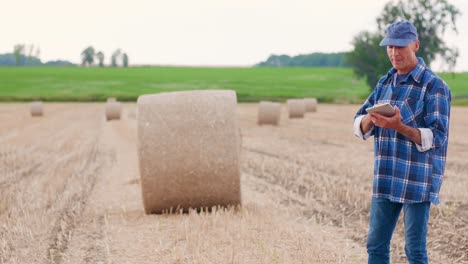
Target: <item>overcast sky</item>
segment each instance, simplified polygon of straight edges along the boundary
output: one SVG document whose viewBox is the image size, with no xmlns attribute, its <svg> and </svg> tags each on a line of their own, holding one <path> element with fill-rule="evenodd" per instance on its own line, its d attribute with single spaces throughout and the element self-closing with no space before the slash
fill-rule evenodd
<svg viewBox="0 0 468 264">
<path fill-rule="evenodd" d="M 327 0 L 323 1 L 305 0 L 127 0 L 39 0 L 0 0 L 0 53 L 11 53 L 14 45 L 20 43 L 33 45 L 40 48 L 40 57 L 42 61 L 56 60 L 61 59 L 79 63 L 81 51 L 88 46 L 93 46 L 95 50 L 104 52 L 106 57 L 105 62 L 109 65 L 111 53 L 118 48 L 127 53 L 132 64 L 228 66 L 250 66 L 264 60 L 271 54 L 286 54 L 291 56 L 316 52 L 333 52 L 348 51 L 352 49 L 351 41 L 355 35 L 361 31 L 376 31 L 375 19 L 389 0 Z M 448 0 L 463 12 L 457 23 L 459 35 L 451 34 L 445 37 L 448 45 L 458 47 L 460 52 L 457 71 L 468 71 L 468 0 Z M 435 63 L 432 68 L 439 70 Z"/>
</svg>

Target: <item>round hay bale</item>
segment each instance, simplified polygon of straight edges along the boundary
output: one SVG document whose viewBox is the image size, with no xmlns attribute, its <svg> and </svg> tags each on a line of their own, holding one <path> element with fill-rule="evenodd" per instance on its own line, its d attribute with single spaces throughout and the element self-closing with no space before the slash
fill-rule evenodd
<svg viewBox="0 0 468 264">
<path fill-rule="evenodd" d="M 209 208 L 213 206 L 220 206 L 239 205 L 241 201 L 240 180 L 240 134 L 237 117 L 236 108 L 237 101 L 235 92 L 228 90 L 206 90 L 202 91 L 188 91 L 164 93 L 140 96 L 137 101 L 138 113 L 138 146 L 139 164 L 144 208 L 146 213 L 162 213 L 166 211 L 186 211 L 190 208 Z"/>
<path fill-rule="evenodd" d="M 304 99 L 305 107 L 305 111 L 308 112 L 316 112 L 317 110 L 317 105 L 318 103 L 316 98 L 306 98 Z"/>
<path fill-rule="evenodd" d="M 281 105 L 282 104 L 274 102 L 262 101 L 259 103 L 258 114 L 258 125 L 269 124 L 274 125 L 278 125 L 280 119 L 281 109 Z"/>
<path fill-rule="evenodd" d="M 108 121 L 115 119 L 120 119 L 122 110 L 122 106 L 120 102 L 107 102 L 105 108 L 105 113 L 107 122 Z"/>
<path fill-rule="evenodd" d="M 305 104 L 303 99 L 289 99 L 288 101 L 287 99 L 287 104 L 289 116 L 289 118 L 303 118 L 305 113 Z"/>
<path fill-rule="evenodd" d="M 31 116 L 35 117 L 44 115 L 43 114 L 43 105 L 42 101 L 35 101 L 30 104 L 30 108 Z"/>
<path fill-rule="evenodd" d="M 107 102 L 117 102 L 117 99 L 114 97 L 109 97 L 108 99 L 107 97 Z"/>
</svg>

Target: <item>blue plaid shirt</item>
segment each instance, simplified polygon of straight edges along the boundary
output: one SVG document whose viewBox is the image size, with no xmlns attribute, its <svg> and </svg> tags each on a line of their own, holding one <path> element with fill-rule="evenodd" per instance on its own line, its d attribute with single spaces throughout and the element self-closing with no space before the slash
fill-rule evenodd
<svg viewBox="0 0 468 264">
<path fill-rule="evenodd" d="M 413 203 L 429 201 L 435 204 L 439 204 L 439 194 L 445 168 L 448 142 L 451 92 L 446 83 L 427 67 L 422 59 L 418 57 L 418 64 L 401 82 L 396 83 L 397 70 L 392 68 L 387 75 L 382 77 L 373 91 L 355 115 L 355 135 L 364 139 L 374 135 L 374 154 L 375 158 L 374 167 L 373 196 L 387 198 L 391 201 L 401 203 Z M 367 134 L 363 135 L 359 125 L 366 112 L 365 109 L 377 103 L 387 103 L 398 106 L 401 112 L 403 123 L 420 130 L 422 139 L 422 146 L 413 143 L 406 137 L 392 129 L 374 126 Z"/>
</svg>

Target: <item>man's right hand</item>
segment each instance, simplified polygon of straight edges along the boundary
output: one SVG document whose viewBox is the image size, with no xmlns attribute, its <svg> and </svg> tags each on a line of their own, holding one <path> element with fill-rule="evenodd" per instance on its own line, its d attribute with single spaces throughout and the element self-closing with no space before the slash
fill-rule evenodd
<svg viewBox="0 0 468 264">
<path fill-rule="evenodd" d="M 362 118 L 361 122 L 360 127 L 362 133 L 365 134 L 374 126 L 374 123 L 372 122 L 370 114 L 368 114 Z"/>
</svg>

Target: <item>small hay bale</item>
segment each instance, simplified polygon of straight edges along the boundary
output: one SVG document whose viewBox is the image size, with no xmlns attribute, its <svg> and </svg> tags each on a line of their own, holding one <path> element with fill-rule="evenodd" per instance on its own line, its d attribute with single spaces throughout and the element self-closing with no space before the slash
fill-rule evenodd
<svg viewBox="0 0 468 264">
<path fill-rule="evenodd" d="M 308 112 L 316 112 L 317 110 L 317 105 L 318 103 L 316 98 L 306 98 L 304 99 L 305 107 L 305 111 Z"/>
<path fill-rule="evenodd" d="M 287 102 L 288 111 L 289 115 L 289 118 L 303 118 L 305 113 L 305 104 L 303 99 L 288 99 Z"/>
<path fill-rule="evenodd" d="M 281 111 L 281 105 L 282 104 L 274 102 L 262 101 L 259 103 L 258 114 L 258 125 L 269 124 L 277 126 L 279 123 Z"/>
<path fill-rule="evenodd" d="M 143 95 L 139 97 L 137 102 L 138 112 L 138 150 L 142 192 L 144 208 L 146 213 L 162 213 L 166 211 L 183 211 L 187 212 L 189 208 L 203 208 L 217 206 L 239 205 L 241 201 L 240 180 L 240 133 L 236 110 L 237 99 L 234 91 L 224 90 L 205 90 L 203 91 L 188 91 Z"/>
<path fill-rule="evenodd" d="M 122 110 L 122 107 L 121 102 L 107 102 L 105 108 L 105 113 L 107 122 L 108 121 L 115 119 L 120 119 Z"/>
<path fill-rule="evenodd" d="M 30 108 L 31 116 L 35 117 L 44 115 L 43 114 L 43 105 L 42 101 L 35 101 L 30 104 Z"/>
</svg>

